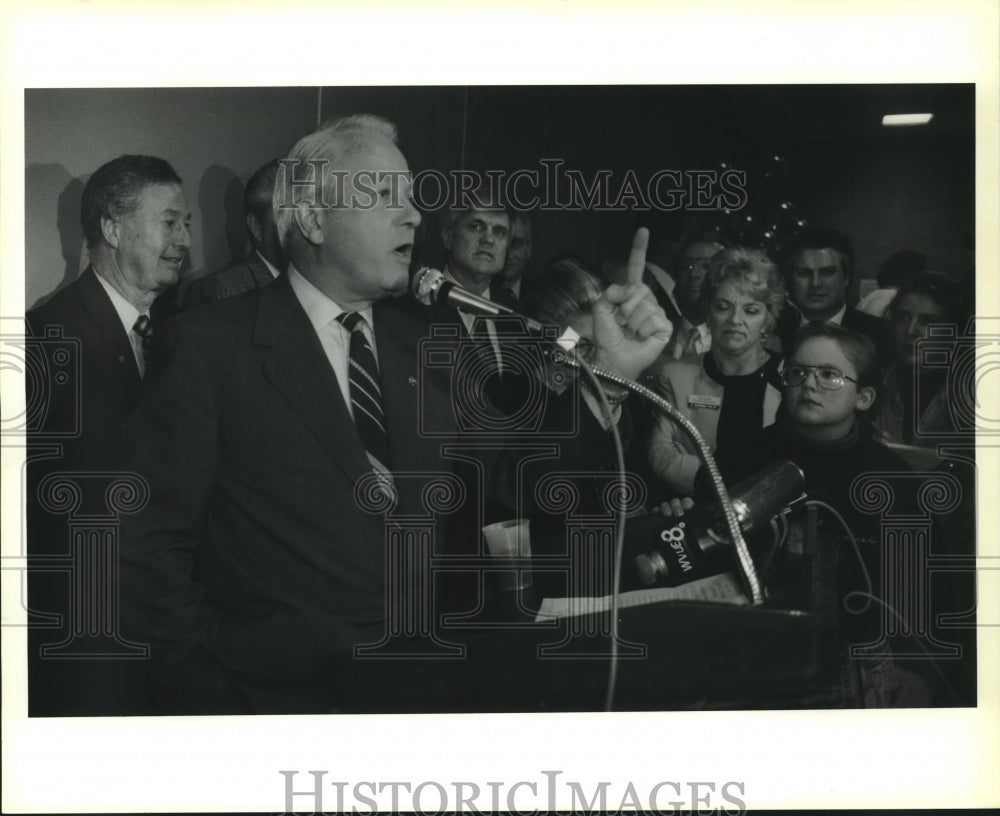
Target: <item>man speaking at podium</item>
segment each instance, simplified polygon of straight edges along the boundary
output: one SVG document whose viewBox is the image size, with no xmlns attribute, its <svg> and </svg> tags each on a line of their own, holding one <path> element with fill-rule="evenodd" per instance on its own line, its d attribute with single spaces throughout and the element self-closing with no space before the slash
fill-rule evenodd
<svg viewBox="0 0 1000 816">
<path fill-rule="evenodd" d="M 422 437 L 418 420 L 418 342 L 429 335 L 429 318 L 392 297 L 406 291 L 415 230 L 421 218 L 410 197 L 410 174 L 392 122 L 368 114 L 341 118 L 296 143 L 275 188 L 275 214 L 282 245 L 290 260 L 288 273 L 272 285 L 177 317 L 167 335 L 166 365 L 148 391 L 129 429 L 135 445 L 131 468 L 150 481 L 149 506 L 123 522 L 123 584 L 126 632 L 150 645 L 154 689 L 165 713 L 276 713 L 352 710 L 354 646 L 376 642 L 385 630 L 387 580 L 383 514 L 364 509 L 356 490 L 375 476 L 403 509 L 421 498 L 406 474 L 447 470 L 439 439 Z M 647 234 L 636 233 L 627 284 L 609 287 L 594 310 L 594 364 L 633 378 L 658 355 L 670 337 L 671 326 L 641 280 Z M 562 444 L 561 470 L 611 449 L 606 430 L 584 408 L 580 439 Z M 448 411 L 448 384 L 432 385 L 423 409 Z"/>
</svg>

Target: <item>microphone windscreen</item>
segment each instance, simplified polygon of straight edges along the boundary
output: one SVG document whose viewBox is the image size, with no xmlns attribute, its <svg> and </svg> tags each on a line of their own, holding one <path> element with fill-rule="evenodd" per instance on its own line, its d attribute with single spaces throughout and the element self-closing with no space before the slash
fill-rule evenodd
<svg viewBox="0 0 1000 816">
<path fill-rule="evenodd" d="M 411 292 L 419 303 L 430 306 L 435 302 L 439 288 L 444 279 L 443 272 L 430 267 L 423 267 L 415 273 L 411 282 Z"/>
</svg>

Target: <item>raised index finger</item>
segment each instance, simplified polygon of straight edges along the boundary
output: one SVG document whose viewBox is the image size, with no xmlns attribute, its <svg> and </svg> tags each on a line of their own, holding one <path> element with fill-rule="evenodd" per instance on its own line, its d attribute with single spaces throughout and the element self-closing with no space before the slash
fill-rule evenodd
<svg viewBox="0 0 1000 816">
<path fill-rule="evenodd" d="M 626 270 L 626 285 L 638 284 L 642 282 L 645 265 L 649 236 L 649 231 L 645 228 L 638 228 L 634 236 Z"/>
</svg>

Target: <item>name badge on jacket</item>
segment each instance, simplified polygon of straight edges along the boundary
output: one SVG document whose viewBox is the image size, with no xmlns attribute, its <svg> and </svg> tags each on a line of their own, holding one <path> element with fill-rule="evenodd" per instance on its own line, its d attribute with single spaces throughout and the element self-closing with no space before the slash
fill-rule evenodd
<svg viewBox="0 0 1000 816">
<path fill-rule="evenodd" d="M 722 397 L 703 395 L 695 395 L 693 394 L 688 396 L 687 402 L 689 409 L 704 409 L 716 411 L 720 410 L 722 402 Z"/>
</svg>

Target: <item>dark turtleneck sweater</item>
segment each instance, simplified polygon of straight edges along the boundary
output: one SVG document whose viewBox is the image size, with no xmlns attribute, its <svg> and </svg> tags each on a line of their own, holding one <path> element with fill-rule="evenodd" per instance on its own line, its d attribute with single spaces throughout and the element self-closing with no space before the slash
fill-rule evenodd
<svg viewBox="0 0 1000 816">
<path fill-rule="evenodd" d="M 720 448 L 716 458 L 725 483 L 731 487 L 759 470 L 770 460 L 789 459 L 803 470 L 808 498 L 826 502 L 839 512 L 851 529 L 870 577 L 875 595 L 881 596 L 881 516 L 856 510 L 850 496 L 851 483 L 859 476 L 867 473 L 906 472 L 911 469 L 902 458 L 873 439 L 856 422 L 847 436 L 831 441 L 816 441 L 808 438 L 782 413 L 776 423 L 760 432 L 761 448 L 765 453 L 755 464 L 740 456 L 734 456 Z M 833 546 L 838 568 L 837 584 L 840 597 L 852 590 L 862 589 L 864 584 L 857 558 L 842 528 L 832 515 L 821 510 L 818 521 L 820 538 Z M 863 642 L 876 631 L 879 614 L 873 603 L 872 609 L 861 619 L 850 615 L 842 616 L 843 634 L 848 641 Z M 907 502 L 906 495 L 899 497 L 898 501 Z"/>
<path fill-rule="evenodd" d="M 787 459 L 798 465 L 803 471 L 809 495 L 828 502 L 844 515 L 848 522 L 857 521 L 863 527 L 878 526 L 879 519 L 855 510 L 850 498 L 850 487 L 855 478 L 863 473 L 910 471 L 908 464 L 893 451 L 877 442 L 856 423 L 845 437 L 831 441 L 816 441 L 807 437 L 782 412 L 776 423 L 760 431 L 759 459 L 753 461 L 736 451 L 720 447 L 716 454 L 716 460 L 727 485 L 733 485 L 750 476 L 772 460 Z"/>
</svg>

